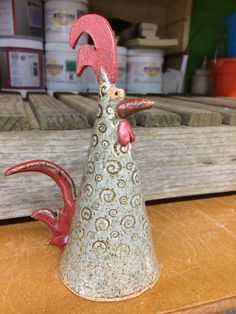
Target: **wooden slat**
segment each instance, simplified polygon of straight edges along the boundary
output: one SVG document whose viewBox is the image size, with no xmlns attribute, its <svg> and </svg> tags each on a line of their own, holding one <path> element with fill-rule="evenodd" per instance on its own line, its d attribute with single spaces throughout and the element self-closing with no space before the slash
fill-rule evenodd
<svg viewBox="0 0 236 314">
<path fill-rule="evenodd" d="M 138 125 L 145 127 L 159 127 L 176 126 L 180 126 L 181 119 L 179 115 L 164 110 L 153 108 L 152 109 L 141 111 L 135 114 L 136 120 Z"/>
<path fill-rule="evenodd" d="M 217 126 L 196 128 L 184 127 L 162 128 L 135 128 L 137 138 L 133 147 L 134 156 L 140 171 L 144 196 L 148 200 L 167 198 L 181 196 L 204 194 L 231 191 L 236 191 L 236 126 Z M 53 131 L 36 130 L 20 132 L 0 132 L 0 139 L 1 144 L 0 159 L 2 173 L 11 166 L 17 163 L 33 159 L 46 159 L 59 164 L 67 170 L 75 180 L 77 189 L 81 179 L 91 135 L 91 129 L 87 130 Z M 27 216 L 35 209 L 42 207 L 51 207 L 55 209 L 62 204 L 59 189 L 51 179 L 45 175 L 36 173 L 27 173 L 8 177 L 0 176 L 0 197 L 1 201 L 0 212 L 0 219 Z"/>
<path fill-rule="evenodd" d="M 232 109 L 236 109 L 236 99 L 230 98 L 218 97 L 214 97 L 196 96 L 191 96 L 191 99 L 196 100 L 205 104 L 209 104 L 211 105 L 224 107 L 224 106 L 228 107 Z"/>
<path fill-rule="evenodd" d="M 28 101 L 24 101 L 24 105 L 26 113 L 28 117 L 29 123 L 29 128 L 32 129 L 39 129 L 40 127 L 38 122 Z"/>
<path fill-rule="evenodd" d="M 16 94 L 0 94 L 0 131 L 21 130 L 28 130 L 29 128 L 29 124 L 28 117 L 26 113 L 23 101 L 21 96 Z"/>
<path fill-rule="evenodd" d="M 168 98 L 166 97 L 148 97 L 156 101 L 155 107 L 179 114 L 181 118 L 181 124 L 191 126 L 216 126 L 221 124 L 222 123 L 222 119 L 221 115 L 217 112 L 210 111 L 198 108 L 194 108 L 189 106 L 186 102 L 181 100 Z"/>
<path fill-rule="evenodd" d="M 235 107 L 233 108 L 232 106 L 208 104 L 204 102 L 204 99 L 201 103 L 201 100 L 196 97 L 184 97 L 178 96 L 180 97 L 174 97 L 174 98 L 186 101 L 187 104 L 192 107 L 196 108 L 205 109 L 211 111 L 217 112 L 221 114 L 223 121 L 224 124 L 232 125 L 236 125 L 236 101 L 235 103 Z M 211 101 L 214 102 L 214 99 Z"/>
<path fill-rule="evenodd" d="M 89 126 L 87 119 L 78 112 L 72 108 L 66 105 L 60 101 L 48 95 L 35 95 L 29 95 L 29 100 L 33 110 L 39 122 L 41 129 L 62 129 L 60 130 L 69 129 L 81 129 L 88 128 Z"/>
<path fill-rule="evenodd" d="M 89 126 L 93 126 L 97 115 L 98 109 L 97 101 L 96 100 L 78 95 L 63 94 L 59 94 L 58 96 L 59 100 L 60 100 L 74 109 L 80 113 L 84 116 L 86 116 L 89 124 L 91 125 Z"/>
</svg>

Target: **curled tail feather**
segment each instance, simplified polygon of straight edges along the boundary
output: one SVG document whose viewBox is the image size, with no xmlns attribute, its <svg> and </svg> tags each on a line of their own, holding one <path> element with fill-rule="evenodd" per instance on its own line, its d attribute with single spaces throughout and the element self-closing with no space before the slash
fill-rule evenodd
<svg viewBox="0 0 236 314">
<path fill-rule="evenodd" d="M 16 165 L 8 169 L 5 173 L 6 177 L 7 176 L 18 173 L 25 172 L 40 172 L 45 174 L 49 176 L 56 182 L 60 189 L 62 195 L 64 206 L 63 208 L 58 208 L 56 216 L 50 208 L 43 208 L 36 210 L 32 213 L 32 217 L 42 222 L 47 226 L 51 233 L 48 243 L 63 248 L 66 243 L 70 229 L 73 215 L 74 215 L 76 194 L 75 187 L 73 180 L 67 172 L 62 168 L 56 164 L 46 160 L 33 160 L 22 163 Z"/>
</svg>

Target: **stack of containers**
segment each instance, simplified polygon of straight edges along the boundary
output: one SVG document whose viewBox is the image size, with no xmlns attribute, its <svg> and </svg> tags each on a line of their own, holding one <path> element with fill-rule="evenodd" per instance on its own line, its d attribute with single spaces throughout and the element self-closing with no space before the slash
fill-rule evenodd
<svg viewBox="0 0 236 314">
<path fill-rule="evenodd" d="M 5 0 L 0 2 L 0 78 L 1 91 L 19 91 L 25 98 L 27 91 L 44 91 L 43 52 L 43 8 L 41 0 L 34 0 L 30 1 L 26 0 L 19 1 L 15 0 Z"/>
<path fill-rule="evenodd" d="M 45 15 L 45 36 L 46 44 L 45 42 L 46 58 L 46 82 L 48 93 L 52 94 L 57 91 L 60 92 L 85 92 L 87 89 L 87 84 L 86 73 L 79 77 L 76 76 L 76 66 L 78 51 L 78 49 L 72 50 L 69 45 L 69 36 L 70 30 L 75 21 L 82 15 L 87 14 L 88 10 L 88 0 L 73 0 L 69 1 L 63 0 L 45 0 L 45 5 L 44 9 Z M 87 36 L 83 35 L 79 41 L 79 45 L 87 43 Z"/>
<path fill-rule="evenodd" d="M 129 49 L 128 53 L 127 70 L 127 92 L 130 93 L 146 94 L 151 93 L 162 93 L 162 67 L 164 59 L 164 54 L 163 50 L 153 49 L 140 49 Z"/>
</svg>

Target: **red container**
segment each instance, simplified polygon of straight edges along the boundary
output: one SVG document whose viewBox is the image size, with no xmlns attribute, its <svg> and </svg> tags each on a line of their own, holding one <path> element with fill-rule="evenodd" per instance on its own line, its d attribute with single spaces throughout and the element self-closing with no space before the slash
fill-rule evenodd
<svg viewBox="0 0 236 314">
<path fill-rule="evenodd" d="M 215 61 L 210 61 L 211 73 L 211 91 L 213 96 L 218 96 L 235 97 L 236 99 L 236 58 L 220 58 L 222 59 L 218 59 Z"/>
</svg>

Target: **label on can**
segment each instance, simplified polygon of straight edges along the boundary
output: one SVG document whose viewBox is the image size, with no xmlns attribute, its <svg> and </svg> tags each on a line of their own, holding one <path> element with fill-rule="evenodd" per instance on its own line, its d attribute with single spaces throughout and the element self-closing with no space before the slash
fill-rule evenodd
<svg viewBox="0 0 236 314">
<path fill-rule="evenodd" d="M 87 7 L 84 5 L 80 3 L 76 3 L 70 2 L 65 6 L 60 6 L 56 0 L 56 3 L 50 2 L 46 3 L 45 16 L 45 30 L 48 31 L 59 32 L 63 31 L 65 32 L 69 32 L 71 27 L 73 24 L 79 17 L 87 12 Z"/>
<path fill-rule="evenodd" d="M 160 83 L 162 80 L 162 70 L 160 66 L 160 64 L 152 62 L 150 63 L 132 62 L 128 62 L 128 81 L 131 83 L 140 83 L 138 82 L 147 83 Z"/>
<path fill-rule="evenodd" d="M 76 61 L 72 60 L 58 60 L 52 59 L 47 62 L 46 66 L 47 74 L 47 82 L 56 83 L 57 83 L 77 84 L 79 82 L 77 81 L 82 81 L 83 79 L 79 77 L 77 77 L 76 72 Z"/>
<path fill-rule="evenodd" d="M 2 1 L 0 1 L 0 36 L 9 35 L 14 35 L 14 31 L 13 14 L 12 1 L 4 0 Z"/>
<path fill-rule="evenodd" d="M 37 53 L 29 52 L 10 51 L 9 54 L 10 77 L 10 83 L 11 87 L 40 87 L 39 56 Z"/>
</svg>

